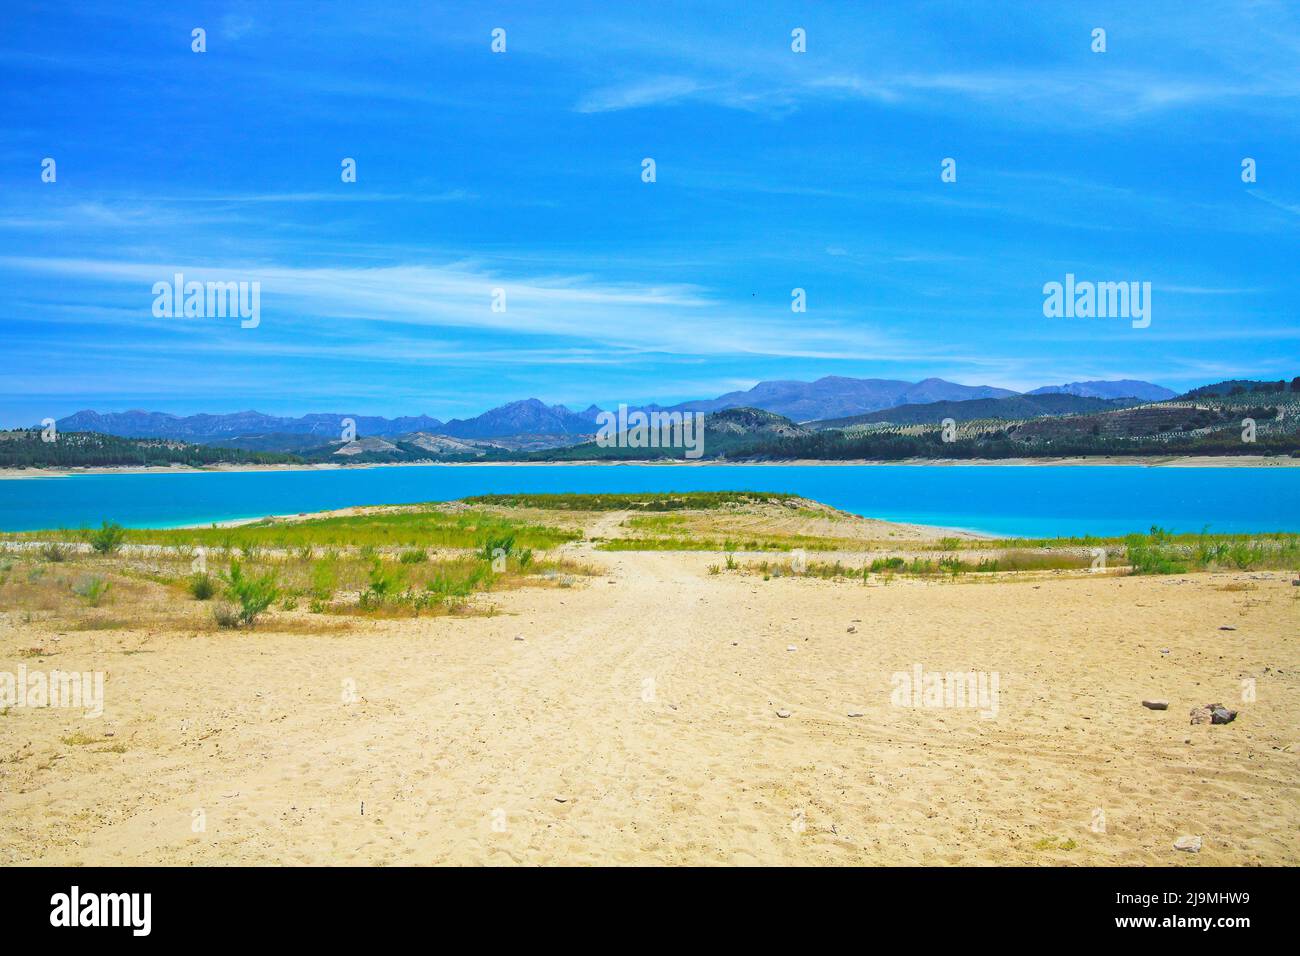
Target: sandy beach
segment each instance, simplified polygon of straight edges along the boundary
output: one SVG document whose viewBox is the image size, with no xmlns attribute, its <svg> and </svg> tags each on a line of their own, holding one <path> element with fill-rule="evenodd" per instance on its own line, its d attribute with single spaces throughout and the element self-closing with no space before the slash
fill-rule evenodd
<svg viewBox="0 0 1300 956">
<path fill-rule="evenodd" d="M 565 588 L 525 588 L 489 595 L 497 615 L 375 620 L 277 612 L 254 631 L 228 632 L 141 624 L 96 631 L 0 613 L 0 671 L 49 668 L 106 673 L 104 715 L 93 719 L 68 710 L 12 708 L 0 718 L 0 861 L 6 864 L 998 864 L 1243 865 L 1300 863 L 1300 715 L 1300 654 L 1294 642 L 1300 594 L 1285 571 L 1233 572 L 1144 577 L 1051 572 L 977 580 L 856 582 L 717 571 L 718 553 L 597 551 L 593 541 L 618 535 L 624 515 L 606 514 L 563 551 L 600 571 Z M 897 676 L 917 669 L 998 675 L 993 707 L 919 707 L 897 700 Z M 1189 709 L 1217 701 L 1241 712 L 1231 725 L 1191 725 Z M 1183 834 L 1203 837 L 1199 855 L 1172 849 Z M 1145 710 L 1141 700 L 1167 698 L 1167 711 Z M 1253 681 L 1254 701 L 1243 703 L 1243 681 Z"/>
</svg>

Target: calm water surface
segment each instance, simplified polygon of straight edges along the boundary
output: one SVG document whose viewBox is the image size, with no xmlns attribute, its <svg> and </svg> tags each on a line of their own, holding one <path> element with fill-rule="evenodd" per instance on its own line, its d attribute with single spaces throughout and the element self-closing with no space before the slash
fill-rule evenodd
<svg viewBox="0 0 1300 956">
<path fill-rule="evenodd" d="M 1124 466 L 596 466 L 442 466 L 434 465 L 334 470 L 116 475 L 0 480 L 0 531 L 87 526 L 109 518 L 130 527 L 162 527 L 362 505 L 446 500 L 492 492 L 625 492 L 747 489 L 796 493 L 860 515 L 1010 535 L 1037 536 L 1129 533 L 1157 524 L 1176 531 L 1197 531 L 1207 525 L 1217 532 L 1300 531 L 1300 468 L 1188 468 Z"/>
</svg>

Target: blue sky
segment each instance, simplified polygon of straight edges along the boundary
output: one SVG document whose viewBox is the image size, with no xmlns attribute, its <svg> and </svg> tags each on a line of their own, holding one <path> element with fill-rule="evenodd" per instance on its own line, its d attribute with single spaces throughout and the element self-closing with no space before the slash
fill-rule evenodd
<svg viewBox="0 0 1300 956">
<path fill-rule="evenodd" d="M 67 6 L 5 3 L 0 32 L 0 293 L 7 372 L 0 386 L 0 426 L 24 425 L 80 410 L 347 412 L 465 417 L 512 398 L 605 405 L 708 397 L 770 378 L 930 377 L 1019 388 L 1091 378 L 1142 378 L 1177 388 L 1232 377 L 1289 378 L 1299 372 L 1297 281 L 1300 239 L 1300 9 L 1294 3 L 646 4 L 140 4 L 120 1 Z M 261 323 L 253 330 L 223 318 L 155 318 L 151 287 L 179 270 L 188 278 L 260 281 Z M 1152 326 L 1135 330 L 1123 319 L 1045 319 L 1042 286 L 1069 273 L 1088 280 L 1152 282 Z M 357 160 L 357 183 L 341 182 L 342 158 Z M 1242 183 L 1242 158 L 1256 159 L 1258 182 Z M 807 290 L 807 313 L 790 311 L 793 288 Z M 943 158 L 957 159 L 957 182 L 940 181 Z M 193 28 L 207 30 L 207 53 L 191 52 Z M 506 29 L 506 53 L 491 53 L 491 30 Z M 806 30 L 807 53 L 791 52 L 793 28 Z M 492 288 L 506 289 L 506 312 L 491 312 Z M 643 158 L 656 160 L 657 182 L 641 182 Z M 43 158 L 55 158 L 57 181 L 41 182 Z M 1096 27 L 1106 29 L 1106 53 L 1091 52 Z"/>
</svg>

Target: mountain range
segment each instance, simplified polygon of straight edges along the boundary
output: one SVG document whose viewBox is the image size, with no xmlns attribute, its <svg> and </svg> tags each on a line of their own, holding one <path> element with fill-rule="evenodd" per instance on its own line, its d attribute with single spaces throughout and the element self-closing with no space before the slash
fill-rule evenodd
<svg viewBox="0 0 1300 956">
<path fill-rule="evenodd" d="M 83 410 L 55 422 L 61 432 L 91 432 L 133 438 L 168 438 L 200 444 L 229 443 L 236 447 L 270 450 L 295 450 L 342 441 L 345 419 L 353 420 L 357 437 L 394 437 L 419 433 L 462 440 L 500 439 L 521 436 L 589 436 L 595 432 L 600 408 L 594 404 L 579 412 L 532 398 L 508 403 L 471 418 L 444 421 L 425 415 L 388 418 L 347 413 L 313 413 L 296 418 L 271 416 L 254 411 L 183 416 L 138 410 L 107 413 Z M 671 406 L 647 405 L 644 409 L 709 413 L 731 408 L 758 408 L 801 423 L 846 418 L 903 406 L 1017 397 L 1016 391 L 989 386 L 967 386 L 932 377 L 918 382 L 828 376 L 809 382 L 786 380 L 761 382 L 747 390 L 730 392 L 713 399 L 690 401 Z M 1152 400 L 1171 397 L 1176 393 L 1150 383 L 1125 380 L 1114 382 L 1080 382 L 1036 389 L 1026 395 L 1061 394 L 1100 399 L 1129 398 Z"/>
</svg>

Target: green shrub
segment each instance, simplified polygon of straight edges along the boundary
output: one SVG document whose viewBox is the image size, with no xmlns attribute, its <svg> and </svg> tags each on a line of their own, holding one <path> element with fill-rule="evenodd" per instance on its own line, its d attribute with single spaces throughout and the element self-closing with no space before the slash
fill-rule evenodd
<svg viewBox="0 0 1300 956">
<path fill-rule="evenodd" d="M 399 557 L 400 564 L 414 564 L 428 561 L 428 553 L 423 549 L 416 549 L 409 549 L 402 552 Z"/>
<path fill-rule="evenodd" d="M 1173 542 L 1170 533 L 1154 525 L 1147 535 L 1131 535 L 1126 539 L 1127 555 L 1133 574 L 1179 574 L 1186 573 L 1187 569 L 1182 553 Z"/>
<path fill-rule="evenodd" d="M 225 595 L 239 603 L 238 618 L 240 626 L 252 626 L 256 618 L 272 604 L 278 595 L 278 590 L 274 574 L 270 573 L 257 577 L 249 577 L 244 574 L 238 560 L 232 561 L 229 572 L 223 579 L 226 583 Z"/>
<path fill-rule="evenodd" d="M 51 542 L 42 546 L 41 551 L 41 555 L 46 561 L 55 563 L 66 561 L 68 552 L 64 547 L 57 543 Z"/>
<path fill-rule="evenodd" d="M 120 524 L 104 521 L 100 529 L 87 533 L 87 539 L 96 553 L 107 555 L 116 553 L 120 549 L 125 537 L 125 530 Z"/>
<path fill-rule="evenodd" d="M 874 573 L 885 571 L 902 570 L 906 565 L 906 561 L 900 557 L 889 557 L 887 558 L 877 558 L 872 561 L 869 568 L 870 572 Z"/>
<path fill-rule="evenodd" d="M 490 537 L 480 546 L 479 556 L 485 560 L 490 561 L 496 559 L 498 550 L 503 556 L 508 557 L 514 550 L 515 536 L 514 533 L 499 537 Z"/>
<path fill-rule="evenodd" d="M 189 579 L 188 586 L 189 591 L 196 600 L 203 601 L 210 599 L 215 593 L 215 583 L 207 573 L 196 573 Z"/>
<path fill-rule="evenodd" d="M 385 602 L 396 595 L 400 590 L 403 579 L 403 574 L 400 568 L 387 568 L 379 558 L 375 558 L 369 573 L 369 589 L 361 595 L 361 601 L 364 606 Z"/>
<path fill-rule="evenodd" d="M 99 605 L 102 599 L 109 589 L 110 585 L 103 577 L 91 575 L 79 578 L 72 586 L 72 590 L 86 601 L 89 606 L 95 607 Z"/>
<path fill-rule="evenodd" d="M 311 592 L 319 602 L 329 601 L 337 585 L 337 567 L 334 561 L 328 558 L 317 562 L 313 565 L 311 575 Z"/>
</svg>

